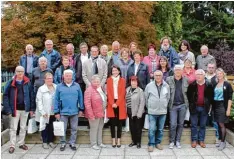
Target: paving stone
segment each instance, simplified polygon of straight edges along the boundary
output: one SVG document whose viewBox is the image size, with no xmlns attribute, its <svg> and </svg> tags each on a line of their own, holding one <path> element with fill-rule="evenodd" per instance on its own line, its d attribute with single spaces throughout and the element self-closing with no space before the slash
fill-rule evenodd
<svg viewBox="0 0 234 159">
<path fill-rule="evenodd" d="M 63 155 L 68 154 L 72 154 L 72 155 L 77 151 L 72 150 L 68 144 L 67 143 L 66 147 L 64 151 L 60 151 L 60 146 L 62 145 L 58 144 L 55 149 L 51 152 L 51 155 L 61 155 L 59 154 Z M 76 145 L 78 149 L 78 147 L 80 145 Z"/>
<path fill-rule="evenodd" d="M 88 155 L 97 156 L 99 155 L 101 150 L 95 150 L 91 148 L 78 148 L 77 153 L 76 151 L 75 156 L 84 155 L 90 156 Z"/>
<path fill-rule="evenodd" d="M 183 156 L 188 155 L 195 156 L 193 155 L 198 156 L 200 155 L 196 149 L 188 148 L 183 148 L 179 149 L 175 148 L 173 150 L 177 157 L 178 156 Z"/>
<path fill-rule="evenodd" d="M 125 159 L 150 159 L 150 156 L 125 156 Z"/>
<path fill-rule="evenodd" d="M 174 155 L 173 150 L 168 148 L 164 148 L 163 150 L 159 150 L 155 148 L 154 151 L 149 153 L 151 156 L 173 156 Z"/>
<path fill-rule="evenodd" d="M 72 159 L 98 159 L 98 156 L 92 156 L 86 155 L 82 156 L 78 155 L 74 155 Z M 109 156 L 108 155 L 108 157 L 109 157 Z"/>
<path fill-rule="evenodd" d="M 149 154 L 147 149 L 130 149 L 126 148 L 125 151 L 125 156 L 148 156 Z"/>
<path fill-rule="evenodd" d="M 100 155 L 101 156 L 124 156 L 124 149 L 116 148 L 115 149 L 113 148 L 114 149 L 110 148 L 102 148 Z"/>
<path fill-rule="evenodd" d="M 221 152 L 223 152 L 228 156 L 234 156 L 234 147 L 227 147 Z"/>
<path fill-rule="evenodd" d="M 3 153 L 2 155 L 1 153 L 1 158 L 4 159 L 19 159 L 25 154 L 21 153 L 15 153 L 11 154 L 7 153 Z"/>
<path fill-rule="evenodd" d="M 218 151 L 218 149 L 216 148 L 197 148 L 198 152 L 203 156 L 225 156 L 225 155 L 222 151 Z"/>
<path fill-rule="evenodd" d="M 53 152 L 53 149 L 49 147 L 49 149 L 44 149 L 42 146 L 42 144 L 36 144 L 35 146 L 30 149 L 27 153 L 36 154 L 49 154 L 52 150 Z"/>
<path fill-rule="evenodd" d="M 202 156 L 190 156 L 187 155 L 183 156 L 177 156 L 177 159 L 203 159 Z"/>
<path fill-rule="evenodd" d="M 71 155 L 68 154 L 64 155 L 59 154 L 61 155 L 50 155 L 45 159 L 72 159 L 73 155 L 69 154 Z"/>
<path fill-rule="evenodd" d="M 230 159 L 226 156 L 203 156 L 203 159 Z"/>
<path fill-rule="evenodd" d="M 21 159 L 46 159 L 46 156 L 47 158 L 48 154 L 28 154 L 28 153 L 24 155 Z"/>
<path fill-rule="evenodd" d="M 174 156 L 151 156 L 151 159 L 176 159 L 176 157 Z"/>
<path fill-rule="evenodd" d="M 124 156 L 99 156 L 99 158 L 97 159 L 125 159 Z"/>
</svg>

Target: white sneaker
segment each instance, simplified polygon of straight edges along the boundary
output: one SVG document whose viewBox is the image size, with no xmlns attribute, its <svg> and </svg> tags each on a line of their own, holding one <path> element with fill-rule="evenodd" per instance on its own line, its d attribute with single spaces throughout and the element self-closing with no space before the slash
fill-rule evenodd
<svg viewBox="0 0 234 159">
<path fill-rule="evenodd" d="M 176 143 L 176 147 L 179 149 L 181 149 L 181 145 L 180 142 L 177 141 Z"/>
<path fill-rule="evenodd" d="M 51 148 L 55 148 L 56 146 L 54 143 L 50 142 L 49 145 Z"/>
<path fill-rule="evenodd" d="M 93 144 L 92 149 L 96 150 L 100 150 L 100 147 L 96 145 L 94 145 Z"/>
<path fill-rule="evenodd" d="M 104 148 L 108 147 L 102 143 L 99 145 L 99 147 Z"/>
<path fill-rule="evenodd" d="M 49 147 L 47 143 L 43 143 L 42 146 L 44 149 L 49 149 Z"/>
<path fill-rule="evenodd" d="M 169 148 L 172 149 L 174 148 L 174 143 L 173 142 L 169 144 Z"/>
</svg>

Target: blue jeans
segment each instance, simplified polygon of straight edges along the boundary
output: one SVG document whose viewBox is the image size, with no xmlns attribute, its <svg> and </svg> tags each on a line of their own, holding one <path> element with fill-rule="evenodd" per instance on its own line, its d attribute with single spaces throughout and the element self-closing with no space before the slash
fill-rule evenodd
<svg viewBox="0 0 234 159">
<path fill-rule="evenodd" d="M 61 116 L 60 120 L 64 122 L 64 129 L 65 135 L 62 137 L 60 137 L 60 143 L 62 144 L 66 144 L 66 134 L 68 119 L 70 118 L 71 134 L 69 144 L 75 144 L 77 136 L 78 122 L 78 115 L 66 116 L 68 115 L 61 115 Z"/>
<path fill-rule="evenodd" d="M 150 146 L 154 146 L 161 143 L 163 136 L 163 131 L 164 125 L 166 118 L 166 114 L 164 115 L 152 115 L 148 114 L 149 118 L 149 126 L 148 135 L 149 141 L 148 145 Z"/>
<path fill-rule="evenodd" d="M 180 142 L 181 137 L 183 129 L 184 119 L 185 119 L 186 111 L 187 109 L 185 104 L 183 104 L 181 105 L 175 106 L 173 105 L 170 111 L 170 125 L 171 123 L 170 128 L 170 143 L 177 141 Z"/>
<path fill-rule="evenodd" d="M 191 114 L 190 119 L 191 117 L 191 140 L 194 141 L 200 141 L 204 142 L 205 138 L 206 129 L 206 125 L 208 114 L 205 109 L 204 106 L 197 106 L 196 108 L 196 112 L 197 113 Z M 197 128 L 198 123 L 198 119 L 200 121 L 200 125 L 199 132 Z"/>
</svg>

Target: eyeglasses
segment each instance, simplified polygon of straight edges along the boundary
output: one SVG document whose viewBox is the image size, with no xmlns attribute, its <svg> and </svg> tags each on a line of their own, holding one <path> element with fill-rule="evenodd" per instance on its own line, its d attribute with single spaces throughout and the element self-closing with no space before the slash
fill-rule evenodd
<svg viewBox="0 0 234 159">
<path fill-rule="evenodd" d="M 24 73 L 24 71 L 15 71 L 18 73 Z"/>
</svg>

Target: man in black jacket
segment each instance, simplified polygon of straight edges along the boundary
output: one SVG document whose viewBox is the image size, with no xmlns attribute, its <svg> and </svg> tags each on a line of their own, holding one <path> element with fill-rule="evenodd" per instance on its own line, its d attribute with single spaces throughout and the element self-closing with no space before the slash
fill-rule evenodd
<svg viewBox="0 0 234 159">
<path fill-rule="evenodd" d="M 83 64 L 86 60 L 90 58 L 90 53 L 88 53 L 88 45 L 84 42 L 82 42 L 79 47 L 81 52 L 76 56 L 75 60 L 75 64 L 74 68 L 76 72 L 76 79 L 75 81 L 80 85 L 83 95 L 86 87 L 86 86 L 83 80 L 82 75 L 82 68 Z"/>
<path fill-rule="evenodd" d="M 192 148 L 195 148 L 198 141 L 202 148 L 205 148 L 206 146 L 204 142 L 205 139 L 206 125 L 208 114 L 210 110 L 210 106 L 212 102 L 213 96 L 213 88 L 211 83 L 206 80 L 205 79 L 205 74 L 204 70 L 200 69 L 198 69 L 195 73 L 196 77 L 196 81 L 195 81 L 189 85 L 187 93 L 189 104 L 190 115 L 191 121 L 191 133 L 192 145 L 191 143 Z M 199 132 L 197 129 L 198 121 L 200 121 L 200 127 Z"/>
</svg>

